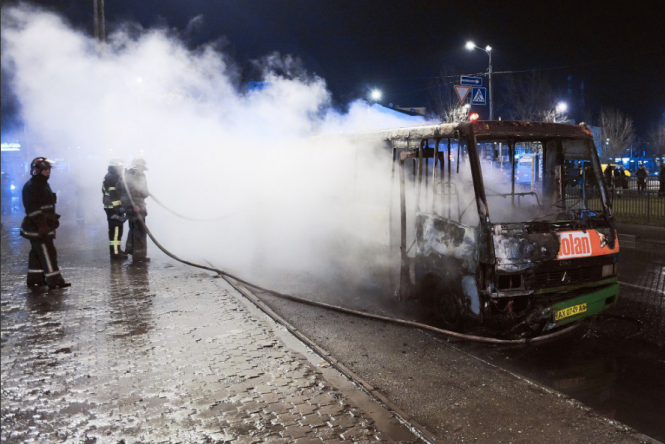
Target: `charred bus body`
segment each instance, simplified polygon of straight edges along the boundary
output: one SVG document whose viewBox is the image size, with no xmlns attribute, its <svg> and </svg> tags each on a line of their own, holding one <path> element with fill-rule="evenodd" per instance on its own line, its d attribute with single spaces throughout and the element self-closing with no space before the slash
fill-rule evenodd
<svg viewBox="0 0 665 444">
<path fill-rule="evenodd" d="M 392 151 L 393 186 L 398 186 L 399 204 L 391 204 L 391 245 L 395 251 L 399 247 L 400 264 L 398 294 L 402 300 L 419 299 L 430 304 L 443 328 L 458 330 L 470 325 L 487 327 L 495 334 L 515 337 L 542 333 L 601 312 L 616 303 L 619 291 L 617 272 L 619 245 L 599 162 L 590 131 L 584 126 L 528 122 L 480 122 L 406 128 L 376 132 L 371 137 L 379 137 Z M 528 156 L 529 162 L 520 162 L 521 156 Z"/>
</svg>

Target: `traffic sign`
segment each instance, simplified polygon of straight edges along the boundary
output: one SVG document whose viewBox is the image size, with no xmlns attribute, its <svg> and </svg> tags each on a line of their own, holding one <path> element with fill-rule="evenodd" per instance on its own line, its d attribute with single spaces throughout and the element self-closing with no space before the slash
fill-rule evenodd
<svg viewBox="0 0 665 444">
<path fill-rule="evenodd" d="M 472 76 L 461 76 L 460 79 L 460 83 L 461 85 L 480 86 L 483 84 L 482 79 L 483 78 Z"/>
<path fill-rule="evenodd" d="M 484 87 L 473 87 L 472 90 L 472 96 L 471 96 L 473 105 L 486 105 L 487 101 L 487 95 L 486 88 Z"/>
<path fill-rule="evenodd" d="M 458 97 L 460 103 L 463 103 L 468 95 L 471 89 L 471 87 L 470 86 L 460 85 L 454 85 L 455 91 Z"/>
</svg>

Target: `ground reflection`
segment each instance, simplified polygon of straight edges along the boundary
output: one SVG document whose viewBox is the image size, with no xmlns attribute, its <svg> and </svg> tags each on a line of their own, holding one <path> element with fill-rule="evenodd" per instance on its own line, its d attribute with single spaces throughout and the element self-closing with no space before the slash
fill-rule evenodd
<svg viewBox="0 0 665 444">
<path fill-rule="evenodd" d="M 149 333 L 154 327 L 152 309 L 154 293 L 151 291 L 148 265 L 144 264 L 136 265 L 113 262 L 109 268 L 111 287 L 109 298 L 110 315 L 109 324 L 110 336 L 115 339 L 121 339 L 131 341 L 144 341 L 143 336 Z"/>
</svg>

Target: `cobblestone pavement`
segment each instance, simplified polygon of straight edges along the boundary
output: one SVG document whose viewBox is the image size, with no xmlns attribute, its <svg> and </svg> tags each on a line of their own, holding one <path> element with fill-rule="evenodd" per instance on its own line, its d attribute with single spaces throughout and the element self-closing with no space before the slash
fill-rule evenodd
<svg viewBox="0 0 665 444">
<path fill-rule="evenodd" d="M 30 291 L 24 285 L 28 245 L 6 221 L 2 231 L 2 378 L 1 438 L 3 442 L 83 442 L 87 443 L 176 442 L 288 443 L 417 441 L 397 420 L 381 431 L 366 408 L 357 407 L 346 392 L 328 383 L 322 372 L 303 355 L 285 345 L 265 317 L 249 310 L 238 294 L 222 281 L 162 257 L 151 244 L 153 261 L 147 265 L 108 264 L 103 229 L 65 227 L 59 231 L 56 244 L 65 278 L 74 283 L 70 290 Z"/>
</svg>

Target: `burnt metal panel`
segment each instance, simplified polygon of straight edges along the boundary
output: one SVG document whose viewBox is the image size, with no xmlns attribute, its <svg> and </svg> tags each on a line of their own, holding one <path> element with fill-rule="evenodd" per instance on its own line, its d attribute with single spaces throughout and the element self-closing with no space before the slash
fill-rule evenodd
<svg viewBox="0 0 665 444">
<path fill-rule="evenodd" d="M 427 213 L 419 213 L 416 217 L 418 256 L 428 256 L 434 254 L 447 257 L 455 258 L 462 268 L 459 272 L 475 273 L 478 263 L 478 253 L 477 230 L 442 217 Z"/>
<path fill-rule="evenodd" d="M 556 259 L 559 249 L 559 241 L 558 236 L 554 233 L 532 233 L 534 234 L 511 235 L 493 235 L 494 250 L 497 264 L 509 264 L 513 265 L 538 262 L 549 261 Z"/>
</svg>

